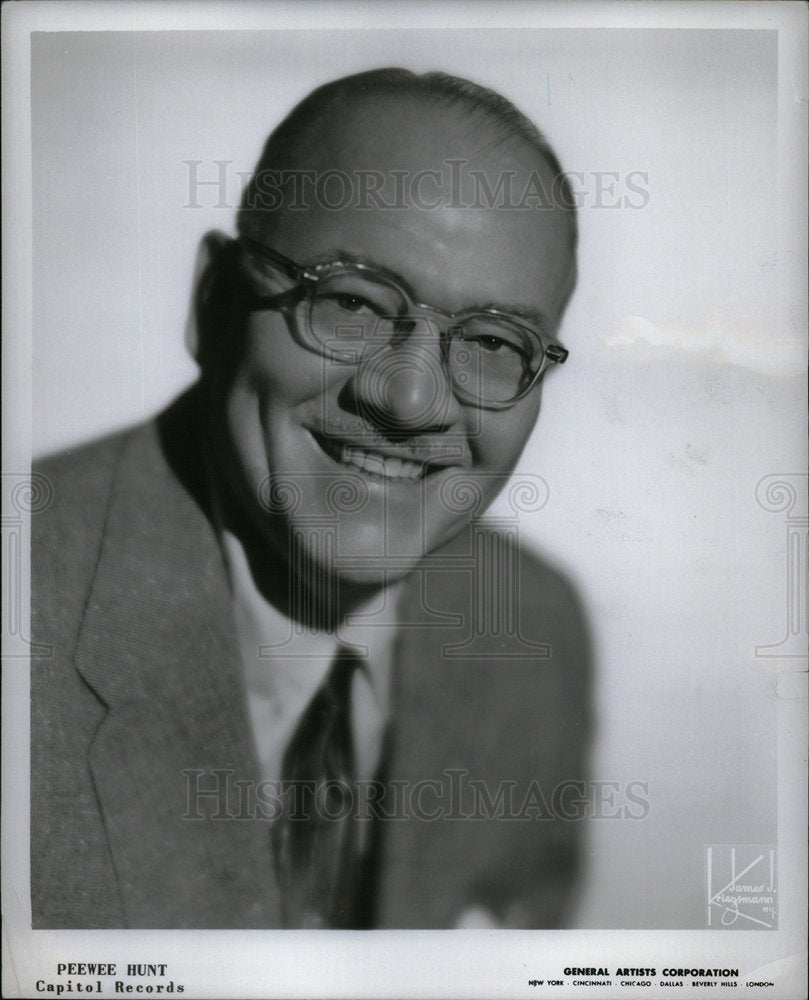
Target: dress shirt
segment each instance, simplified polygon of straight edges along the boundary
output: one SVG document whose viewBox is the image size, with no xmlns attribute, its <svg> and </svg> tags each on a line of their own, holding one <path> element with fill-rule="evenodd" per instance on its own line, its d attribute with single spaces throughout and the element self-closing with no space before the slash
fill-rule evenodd
<svg viewBox="0 0 809 1000">
<path fill-rule="evenodd" d="M 292 621 L 265 598 L 256 586 L 240 539 L 222 527 L 220 534 L 229 572 L 254 745 L 264 780 L 279 782 L 284 754 L 306 709 L 325 678 L 338 650 L 352 652 L 361 664 L 352 681 L 351 698 L 356 777 L 360 780 L 372 780 L 379 764 L 389 709 L 390 675 L 396 629 L 396 603 L 400 588 L 392 587 L 380 592 L 366 605 L 352 614 L 334 632 L 317 630 Z"/>
</svg>

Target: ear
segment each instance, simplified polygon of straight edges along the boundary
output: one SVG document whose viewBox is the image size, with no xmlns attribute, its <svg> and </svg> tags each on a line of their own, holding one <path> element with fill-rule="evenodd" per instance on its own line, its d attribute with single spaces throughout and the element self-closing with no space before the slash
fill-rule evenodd
<svg viewBox="0 0 809 1000">
<path fill-rule="evenodd" d="M 202 344 L 201 328 L 202 312 L 208 303 L 213 276 L 224 257 L 226 251 L 233 243 L 232 239 L 220 231 L 211 231 L 202 238 L 198 247 L 193 276 L 191 297 L 184 335 L 185 346 L 191 356 L 200 364 Z"/>
</svg>

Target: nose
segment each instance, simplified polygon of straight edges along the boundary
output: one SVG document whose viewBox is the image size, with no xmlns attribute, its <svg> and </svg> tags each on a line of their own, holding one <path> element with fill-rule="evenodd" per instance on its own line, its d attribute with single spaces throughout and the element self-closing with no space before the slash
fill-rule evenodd
<svg viewBox="0 0 809 1000">
<path fill-rule="evenodd" d="M 429 336 L 410 335 L 406 342 L 397 346 L 392 345 L 369 358 L 360 365 L 353 378 L 351 387 L 358 412 L 366 419 L 384 429 L 414 434 L 441 431 L 451 427 L 460 419 L 461 407 L 453 392 L 443 360 L 439 337 L 434 333 Z"/>
</svg>

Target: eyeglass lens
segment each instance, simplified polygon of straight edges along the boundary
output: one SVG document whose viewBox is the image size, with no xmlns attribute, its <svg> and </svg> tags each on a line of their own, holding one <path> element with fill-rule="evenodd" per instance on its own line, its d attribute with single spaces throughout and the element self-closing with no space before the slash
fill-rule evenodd
<svg viewBox="0 0 809 1000">
<path fill-rule="evenodd" d="M 351 268 L 323 275 L 318 281 L 308 302 L 307 331 L 329 354 L 341 360 L 356 363 L 387 346 L 422 336 L 435 339 L 437 325 L 426 316 L 410 315 L 411 306 L 398 288 L 374 276 Z M 504 318 L 475 313 L 449 329 L 454 333 L 446 355 L 451 380 L 463 392 L 482 400 L 505 402 L 517 396 L 528 384 L 542 361 L 542 346 L 528 332 Z"/>
</svg>

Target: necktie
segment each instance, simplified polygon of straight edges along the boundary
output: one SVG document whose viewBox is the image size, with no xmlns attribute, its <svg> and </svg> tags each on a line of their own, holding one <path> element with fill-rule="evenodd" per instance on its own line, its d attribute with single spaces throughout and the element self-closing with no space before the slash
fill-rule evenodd
<svg viewBox="0 0 809 1000">
<path fill-rule="evenodd" d="M 326 678 L 305 712 L 284 755 L 282 766 L 284 811 L 272 827 L 273 850 L 282 897 L 285 927 L 351 927 L 358 862 L 356 822 L 353 817 L 354 793 L 354 761 L 350 698 L 352 679 L 359 662 L 351 653 L 340 650 Z"/>
</svg>

